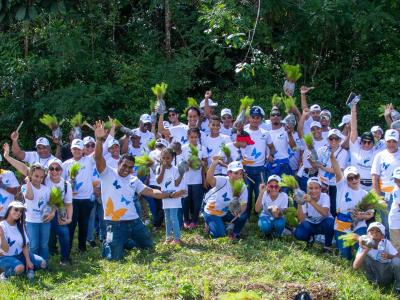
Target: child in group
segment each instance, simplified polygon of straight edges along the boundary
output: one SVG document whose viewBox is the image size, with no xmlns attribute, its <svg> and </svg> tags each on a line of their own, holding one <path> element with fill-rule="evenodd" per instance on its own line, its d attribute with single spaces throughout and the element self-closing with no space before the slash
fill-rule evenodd
<svg viewBox="0 0 400 300">
<path fill-rule="evenodd" d="M 181 244 L 180 235 L 180 226 L 178 216 L 178 211 L 182 206 L 181 197 L 188 192 L 180 186 L 183 176 L 178 173 L 178 168 L 172 165 L 175 154 L 172 148 L 164 148 L 161 153 L 161 164 L 157 171 L 157 175 L 156 179 L 157 183 L 160 187 L 162 192 L 169 193 L 170 197 L 162 200 L 163 208 L 165 216 L 166 234 L 166 239 L 165 243 L 177 244 Z M 174 237 L 171 237 L 173 233 Z"/>
<path fill-rule="evenodd" d="M 390 199 L 392 203 L 388 217 L 389 226 L 390 234 L 390 238 L 393 245 L 399 252 L 400 248 L 400 166 L 394 170 L 392 175 L 393 179 L 396 184 L 395 188 L 390 194 Z"/>
<path fill-rule="evenodd" d="M 278 237 L 282 236 L 285 226 L 285 218 L 283 217 L 283 213 L 288 207 L 288 196 L 285 192 L 280 192 L 280 188 L 279 183 L 281 182 L 281 178 L 277 175 L 271 175 L 268 179 L 266 184 L 260 184 L 260 193 L 256 202 L 255 207 L 256 212 L 260 214 L 258 225 L 261 231 L 268 237 L 272 235 Z"/>
</svg>

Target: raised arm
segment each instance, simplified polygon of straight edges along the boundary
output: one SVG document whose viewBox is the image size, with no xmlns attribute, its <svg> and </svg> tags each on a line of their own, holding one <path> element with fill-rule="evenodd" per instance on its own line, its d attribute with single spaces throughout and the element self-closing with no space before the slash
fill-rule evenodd
<svg viewBox="0 0 400 300">
<path fill-rule="evenodd" d="M 162 113 L 159 117 L 158 124 L 158 130 L 160 134 L 165 135 L 170 135 L 170 131 L 164 127 L 164 117 Z"/>
<path fill-rule="evenodd" d="M 304 136 L 304 124 L 306 119 L 308 119 L 309 115 L 309 109 L 307 108 L 302 110 L 304 111 L 303 112 L 301 116 L 298 125 L 298 129 L 297 127 L 299 138 L 303 138 Z"/>
<path fill-rule="evenodd" d="M 358 132 L 357 115 L 357 104 L 353 104 L 351 110 L 351 119 L 350 140 L 353 144 L 354 143 L 357 141 L 358 136 Z"/>
<path fill-rule="evenodd" d="M 264 195 L 267 191 L 267 185 L 263 183 L 261 184 L 260 185 L 260 191 L 259 195 L 255 204 L 255 210 L 258 214 L 259 213 L 262 211 L 262 202 Z"/>
<path fill-rule="evenodd" d="M 392 103 L 385 105 L 384 116 L 385 120 L 389 128 L 390 128 L 393 121 L 391 117 L 391 112 L 394 110 L 393 105 Z"/>
<path fill-rule="evenodd" d="M 301 97 L 301 107 L 303 111 L 306 109 L 308 109 L 308 102 L 307 104 L 306 94 L 312 89 L 309 87 L 303 86 L 302 85 L 300 89 Z"/>
<path fill-rule="evenodd" d="M 104 170 L 106 167 L 106 162 L 103 156 L 103 144 L 105 140 L 106 133 L 104 127 L 104 122 L 102 121 L 97 121 L 94 126 L 94 131 L 96 139 L 95 150 L 94 157 L 96 164 L 97 171 L 98 171 L 100 175 Z"/>
<path fill-rule="evenodd" d="M 212 158 L 212 162 L 206 174 L 206 180 L 209 186 L 214 187 L 216 186 L 216 179 L 214 175 L 216 166 L 219 164 L 221 158 L 219 156 L 215 156 Z"/>
<path fill-rule="evenodd" d="M 12 151 L 16 158 L 21 161 L 25 159 L 25 152 L 22 150 L 21 149 L 18 143 L 19 135 L 20 134 L 16 131 L 14 131 L 11 135 L 10 137 L 12 141 Z"/>
<path fill-rule="evenodd" d="M 331 163 L 335 176 L 336 180 L 336 182 L 338 182 L 343 178 L 343 174 L 341 169 L 334 155 L 334 153 L 335 152 L 331 151 L 331 157 L 330 155 Z"/>
<path fill-rule="evenodd" d="M 3 155 L 6 160 L 14 167 L 25 176 L 28 176 L 29 170 L 29 169 L 24 163 L 9 156 L 9 144 L 7 143 L 6 142 L 3 146 L 3 151 L 4 151 Z"/>
</svg>

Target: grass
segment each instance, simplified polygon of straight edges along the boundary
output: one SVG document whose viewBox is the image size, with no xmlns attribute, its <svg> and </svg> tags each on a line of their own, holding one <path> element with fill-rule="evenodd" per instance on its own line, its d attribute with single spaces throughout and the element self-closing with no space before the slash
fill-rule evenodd
<svg viewBox="0 0 400 300">
<path fill-rule="evenodd" d="M 352 271 L 350 263 L 332 254 L 322 254 L 320 245 L 315 245 L 310 249 L 306 248 L 305 244 L 288 237 L 268 241 L 262 238 L 254 222 L 246 226 L 245 238 L 234 244 L 226 238 L 213 240 L 205 236 L 200 229 L 183 233 L 184 246 L 163 245 L 163 233 L 152 234 L 157 245 L 154 250 L 135 250 L 128 252 L 124 262 L 109 262 L 100 258 L 100 248 L 93 248 L 84 254 L 73 253 L 74 265 L 60 268 L 57 257 L 52 258 L 49 272 L 38 272 L 32 285 L 24 277 L 14 278 L 7 282 L 0 283 L 0 299 L 21 299 L 25 298 L 46 299 L 189 299 L 213 299 L 222 297 L 226 299 L 269 299 L 293 299 L 293 295 L 304 290 L 309 291 L 314 299 L 397 299 L 390 288 L 382 290 L 373 285 L 369 284 L 362 273 Z"/>
</svg>

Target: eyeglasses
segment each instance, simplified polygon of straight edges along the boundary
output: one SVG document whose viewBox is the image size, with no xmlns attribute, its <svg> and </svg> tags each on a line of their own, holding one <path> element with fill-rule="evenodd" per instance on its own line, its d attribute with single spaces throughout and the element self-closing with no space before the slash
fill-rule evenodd
<svg viewBox="0 0 400 300">
<path fill-rule="evenodd" d="M 49 167 L 49 171 L 58 171 L 56 172 L 63 170 L 59 167 Z"/>
<path fill-rule="evenodd" d="M 372 141 L 368 140 L 362 140 L 362 144 L 372 144 Z"/>
<path fill-rule="evenodd" d="M 277 117 L 282 116 L 280 114 L 274 113 L 269 115 L 272 117 Z"/>
<path fill-rule="evenodd" d="M 336 140 L 334 141 L 338 141 L 341 139 L 338 137 L 329 137 L 330 142 L 331 141 Z"/>
<path fill-rule="evenodd" d="M 353 176 L 349 175 L 351 176 L 347 176 L 347 180 L 349 181 L 358 180 L 360 177 L 360 175 L 355 175 Z"/>
<path fill-rule="evenodd" d="M 275 185 L 271 184 L 272 185 L 268 185 L 268 188 L 272 190 L 278 190 L 279 189 L 279 185 Z"/>
<path fill-rule="evenodd" d="M 93 143 L 89 143 L 84 146 L 87 148 L 94 148 L 95 146 L 95 144 Z"/>
</svg>

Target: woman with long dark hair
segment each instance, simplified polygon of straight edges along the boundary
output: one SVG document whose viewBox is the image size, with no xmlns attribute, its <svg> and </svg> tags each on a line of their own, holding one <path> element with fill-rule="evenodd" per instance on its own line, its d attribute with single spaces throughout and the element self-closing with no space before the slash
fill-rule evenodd
<svg viewBox="0 0 400 300">
<path fill-rule="evenodd" d="M 25 219 L 25 208 L 23 203 L 18 201 L 12 201 L 9 205 L 5 215 L 5 219 L 0 222 L 0 267 L 4 272 L 0 276 L 0 280 L 4 280 L 13 275 L 19 275 L 26 271 L 32 275 L 34 270 L 39 269 L 46 269 L 46 261 L 41 257 L 29 252 L 28 241 L 24 225 Z"/>
</svg>

